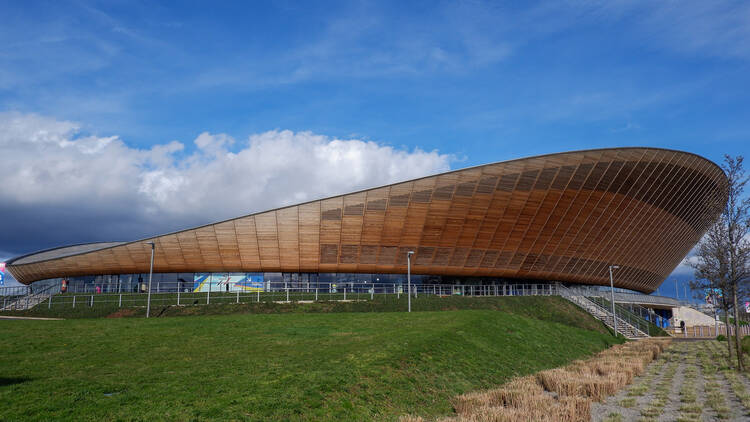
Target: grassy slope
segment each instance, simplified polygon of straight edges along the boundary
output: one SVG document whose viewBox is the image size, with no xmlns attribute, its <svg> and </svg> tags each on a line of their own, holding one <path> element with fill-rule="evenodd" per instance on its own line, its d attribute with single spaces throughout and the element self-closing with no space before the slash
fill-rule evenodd
<svg viewBox="0 0 750 422">
<path fill-rule="evenodd" d="M 45 321 L 0 321 L 4 345 L 0 360 L 0 414 L 4 420 L 48 419 L 141 419 L 380 420 L 411 412 L 425 415 L 450 414 L 449 398 L 458 393 L 499 384 L 511 377 L 563 364 L 605 348 L 614 341 L 609 335 L 575 326 L 600 327 L 588 315 L 557 298 L 514 298 L 498 307 L 506 311 L 478 310 L 402 313 L 339 313 L 206 316 L 183 318 Z M 527 317 L 541 305 L 540 319 Z"/>
<path fill-rule="evenodd" d="M 396 295 L 375 295 L 374 300 L 370 300 L 367 294 L 359 296 L 361 300 L 345 302 L 339 301 L 324 301 L 312 303 L 279 303 L 272 301 L 255 303 L 255 295 L 242 296 L 248 303 L 235 304 L 235 296 L 231 294 L 221 297 L 212 296 L 211 305 L 205 306 L 205 294 L 197 294 L 194 299 L 186 300 L 184 294 L 181 303 L 199 303 L 194 306 L 170 306 L 156 300 L 152 304 L 152 316 L 211 315 L 224 315 L 242 313 L 289 313 L 360 312 L 402 312 L 407 310 L 407 298 L 403 295 L 397 299 Z M 412 299 L 412 310 L 419 311 L 481 309 L 502 310 L 531 317 L 581 326 L 588 329 L 606 331 L 602 324 L 589 317 L 582 318 L 576 306 L 559 297 L 542 297 L 538 296 L 514 297 L 475 297 L 422 295 Z M 82 301 L 74 308 L 70 305 L 70 297 L 65 298 L 69 302 L 64 304 L 57 295 L 50 310 L 44 302 L 28 311 L 12 311 L 0 312 L 0 315 L 73 318 L 98 318 L 113 315 L 139 317 L 145 316 L 145 294 L 133 295 L 130 301 L 134 301 L 141 306 L 118 307 L 117 295 L 96 295 L 94 307 L 86 306 L 86 295 L 79 296 Z M 169 303 L 176 303 L 176 296 L 170 295 L 153 296 Z M 283 299 L 283 294 L 272 298 L 278 300 Z M 122 303 L 128 303 L 127 297 Z"/>
</svg>

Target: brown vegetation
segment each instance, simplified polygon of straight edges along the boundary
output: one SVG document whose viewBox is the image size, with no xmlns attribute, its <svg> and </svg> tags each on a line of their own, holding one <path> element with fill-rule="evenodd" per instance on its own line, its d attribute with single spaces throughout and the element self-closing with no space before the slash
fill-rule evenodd
<svg viewBox="0 0 750 422">
<path fill-rule="evenodd" d="M 517 378 L 497 389 L 468 393 L 457 396 L 453 401 L 456 416 L 442 419 L 441 422 L 483 422 L 530 421 L 589 421 L 591 416 L 591 401 L 600 401 L 632 382 L 633 378 L 643 373 L 647 364 L 654 360 L 669 343 L 670 339 L 651 339 L 614 346 L 587 360 L 574 362 L 566 367 L 552 369 L 540 372 L 535 375 Z M 421 417 L 408 416 L 401 418 L 401 422 L 423 422 Z"/>
</svg>

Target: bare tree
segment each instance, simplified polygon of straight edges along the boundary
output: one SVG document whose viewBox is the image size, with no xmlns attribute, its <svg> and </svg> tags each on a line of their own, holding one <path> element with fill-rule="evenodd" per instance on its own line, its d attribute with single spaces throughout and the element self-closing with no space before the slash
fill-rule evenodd
<svg viewBox="0 0 750 422">
<path fill-rule="evenodd" d="M 731 308 L 735 315 L 734 321 L 735 335 L 733 340 L 736 353 L 738 370 L 744 370 L 739 332 L 739 298 L 744 296 L 750 275 L 750 198 L 743 198 L 743 193 L 749 177 L 745 175 L 742 156 L 734 157 L 726 155 L 722 167 L 727 178 L 726 196 L 721 198 L 719 202 L 711 205 L 721 209 L 721 214 L 717 221 L 711 226 L 699 243 L 696 254 L 697 261 L 693 265 L 695 271 L 696 281 L 690 284 L 693 289 L 714 289 L 721 292 L 721 304 L 726 317 L 726 324 L 729 328 L 728 314 Z M 732 337 L 727 335 L 731 361 Z M 727 202 L 722 203 L 725 197 Z"/>
<path fill-rule="evenodd" d="M 711 297 L 713 306 L 718 307 L 722 310 L 725 316 L 725 326 L 729 327 L 728 315 L 729 311 L 729 304 L 725 292 L 729 291 L 727 282 L 728 276 L 728 269 L 724 225 L 718 221 L 708 229 L 698 245 L 695 254 L 697 261 L 691 264 L 695 270 L 695 280 L 690 282 L 691 290 L 708 291 Z M 727 344 L 730 364 L 732 353 L 731 341 L 727 335 Z"/>
</svg>

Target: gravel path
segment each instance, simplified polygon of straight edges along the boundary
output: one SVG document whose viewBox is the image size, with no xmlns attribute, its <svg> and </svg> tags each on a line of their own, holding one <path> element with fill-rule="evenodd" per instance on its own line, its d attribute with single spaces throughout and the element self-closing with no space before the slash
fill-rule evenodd
<svg viewBox="0 0 750 422">
<path fill-rule="evenodd" d="M 730 381 L 734 372 L 726 372 L 727 353 L 718 342 L 711 340 L 697 342 L 674 342 L 657 360 L 650 364 L 644 374 L 635 378 L 632 384 L 604 401 L 592 404 L 592 420 L 608 422 L 631 422 L 672 421 L 687 422 L 710 421 L 750 421 L 750 410 L 743 405 L 742 396 L 746 405 L 750 402 L 750 380 L 743 374 L 739 374 L 735 379 L 734 389 Z"/>
</svg>

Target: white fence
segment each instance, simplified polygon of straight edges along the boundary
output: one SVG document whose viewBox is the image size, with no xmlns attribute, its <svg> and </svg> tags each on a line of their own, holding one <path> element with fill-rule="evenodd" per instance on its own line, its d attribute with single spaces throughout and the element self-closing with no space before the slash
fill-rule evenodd
<svg viewBox="0 0 750 422">
<path fill-rule="evenodd" d="M 347 283 L 343 286 L 331 283 L 321 284 L 316 287 L 284 287 L 284 283 L 273 283 L 270 290 L 235 290 L 219 289 L 202 292 L 182 291 L 173 286 L 152 286 L 151 301 L 152 306 L 176 305 L 180 306 L 225 303 L 249 303 L 270 302 L 281 303 L 327 301 L 354 301 L 379 299 L 384 301 L 399 300 L 406 294 L 407 286 L 388 284 L 356 283 Z M 546 284 L 509 284 L 487 285 L 433 285 L 413 284 L 412 295 L 417 298 L 421 295 L 442 296 L 465 296 L 470 297 L 493 296 L 546 296 L 558 294 L 556 285 Z M 50 295 L 37 306 L 59 309 L 65 307 L 123 307 L 146 306 L 148 298 L 148 293 L 71 293 Z M 159 288 L 172 290 L 158 292 Z"/>
</svg>

